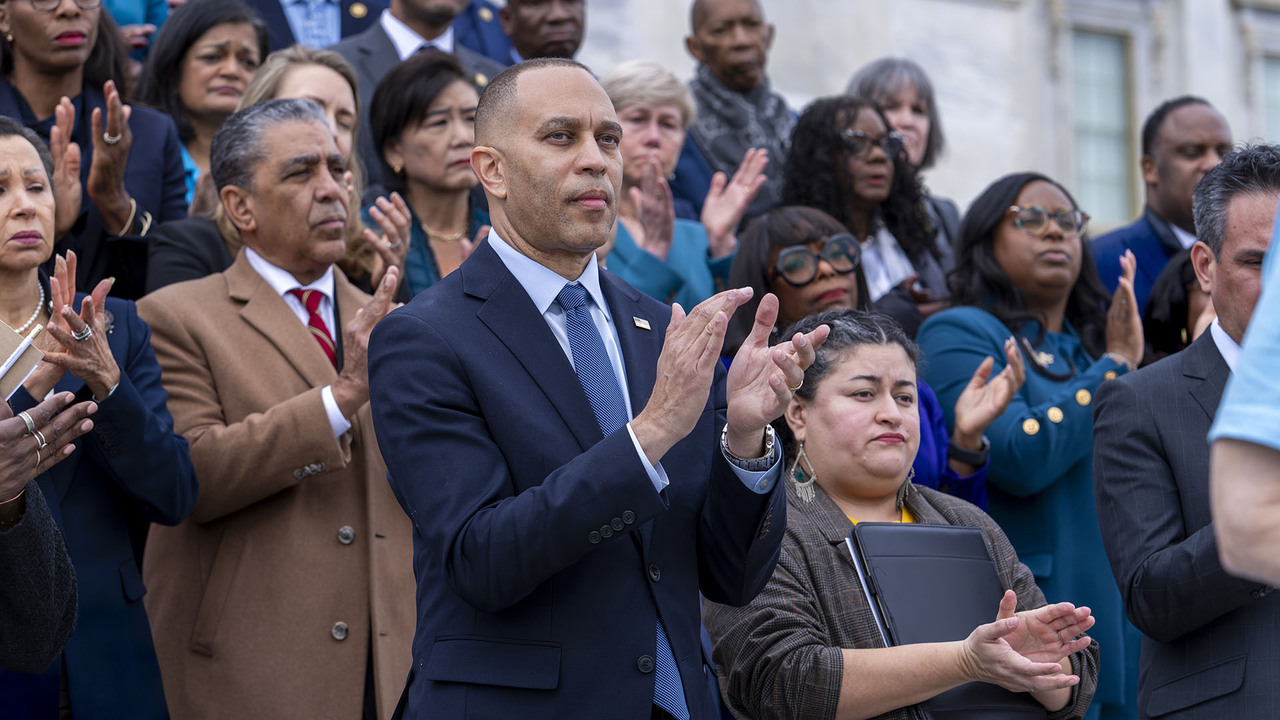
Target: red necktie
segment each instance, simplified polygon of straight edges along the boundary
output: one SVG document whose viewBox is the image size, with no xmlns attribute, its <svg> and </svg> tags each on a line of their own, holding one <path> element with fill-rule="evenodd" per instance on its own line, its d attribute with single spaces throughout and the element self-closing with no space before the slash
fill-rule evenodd
<svg viewBox="0 0 1280 720">
<path fill-rule="evenodd" d="M 303 304 L 308 312 L 308 328 L 335 368 L 337 367 L 336 347 L 332 337 L 319 312 L 319 308 L 324 295 L 316 290 L 306 290 L 298 288 L 287 291 L 292 295 L 298 298 Z"/>
</svg>

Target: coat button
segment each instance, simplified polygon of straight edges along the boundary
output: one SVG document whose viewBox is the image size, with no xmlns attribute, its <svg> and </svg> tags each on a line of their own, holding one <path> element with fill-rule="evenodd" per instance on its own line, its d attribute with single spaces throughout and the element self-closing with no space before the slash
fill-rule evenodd
<svg viewBox="0 0 1280 720">
<path fill-rule="evenodd" d="M 607 538 L 612 537 L 614 533 L 612 528 L 608 525 L 604 525 L 600 527 L 599 533 L 602 537 Z"/>
<path fill-rule="evenodd" d="M 610 524 L 614 530 L 620 532 L 624 529 L 625 525 L 621 518 L 614 518 Z"/>
<path fill-rule="evenodd" d="M 331 634 L 335 640 L 341 641 L 346 639 L 348 635 L 348 625 L 344 622 L 339 621 L 334 624 L 331 630 Z"/>
<path fill-rule="evenodd" d="M 650 564 L 648 567 L 648 575 L 650 579 L 654 582 L 658 582 L 661 577 L 661 571 L 659 567 L 655 564 Z"/>
<path fill-rule="evenodd" d="M 625 525 L 630 525 L 635 523 L 635 515 L 632 511 L 628 510 L 622 513 L 622 519 Z"/>
<path fill-rule="evenodd" d="M 648 674 L 654 670 L 654 661 L 652 657 L 647 655 L 641 655 L 638 659 L 636 664 L 637 668 L 641 673 Z"/>
<path fill-rule="evenodd" d="M 344 525 L 338 531 L 338 539 L 343 545 L 348 545 L 354 542 L 355 538 L 355 532 L 352 527 Z"/>
<path fill-rule="evenodd" d="M 589 542 L 593 544 L 598 544 L 602 541 L 602 537 L 600 533 L 594 530 L 589 533 L 588 538 Z"/>
</svg>

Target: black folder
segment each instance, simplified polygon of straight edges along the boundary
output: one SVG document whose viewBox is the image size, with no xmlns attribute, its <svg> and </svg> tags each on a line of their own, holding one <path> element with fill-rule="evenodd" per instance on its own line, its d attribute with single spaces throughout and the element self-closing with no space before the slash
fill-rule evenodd
<svg viewBox="0 0 1280 720">
<path fill-rule="evenodd" d="M 938 525 L 863 522 L 854 526 L 848 545 L 870 606 L 887 646 L 963 640 L 978 626 L 994 621 L 1004 591 L 979 528 Z M 1014 720 L 1047 718 L 1047 710 L 1029 694 L 1013 692 L 992 684 L 971 682 L 942 693 L 916 707 L 932 720 Z"/>
</svg>

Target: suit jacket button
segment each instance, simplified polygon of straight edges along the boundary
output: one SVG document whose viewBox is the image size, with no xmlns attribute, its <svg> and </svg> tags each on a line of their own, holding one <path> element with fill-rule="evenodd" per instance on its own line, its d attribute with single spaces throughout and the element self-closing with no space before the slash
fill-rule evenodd
<svg viewBox="0 0 1280 720">
<path fill-rule="evenodd" d="M 602 537 L 600 533 L 594 530 L 589 533 L 588 538 L 589 542 L 593 544 L 598 544 L 602 541 Z"/>
<path fill-rule="evenodd" d="M 338 529 L 338 538 L 339 542 L 345 545 L 349 545 L 355 541 L 355 530 L 350 526 L 344 525 Z"/>
<path fill-rule="evenodd" d="M 614 530 L 620 532 L 624 529 L 625 525 L 621 518 L 614 518 L 610 524 Z"/>
<path fill-rule="evenodd" d="M 655 564 L 650 564 L 647 569 L 649 578 L 654 582 L 658 582 L 661 577 L 661 569 Z"/>
<path fill-rule="evenodd" d="M 608 525 L 604 525 L 600 528 L 599 533 L 603 538 L 610 538 L 614 534 L 612 528 Z"/>
<path fill-rule="evenodd" d="M 622 520 L 626 525 L 630 525 L 635 523 L 635 515 L 633 511 L 627 510 L 622 513 Z"/>
<path fill-rule="evenodd" d="M 348 635 L 348 625 L 344 622 L 339 621 L 334 624 L 331 630 L 331 634 L 335 640 L 341 641 L 346 639 Z"/>
<path fill-rule="evenodd" d="M 638 658 L 636 665 L 638 670 L 642 673 L 648 674 L 654 671 L 654 661 L 652 657 L 648 655 L 643 655 Z"/>
</svg>

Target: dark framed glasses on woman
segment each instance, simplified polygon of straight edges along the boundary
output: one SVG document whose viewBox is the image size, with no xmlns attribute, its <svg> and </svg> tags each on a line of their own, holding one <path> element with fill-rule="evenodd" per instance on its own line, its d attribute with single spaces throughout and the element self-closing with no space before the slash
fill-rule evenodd
<svg viewBox="0 0 1280 720">
<path fill-rule="evenodd" d="M 1082 233 L 1089 220 L 1088 214 L 1077 209 L 1063 210 L 1052 213 L 1040 206 L 1022 207 L 1014 205 L 1009 208 L 1009 212 L 1013 214 L 1015 225 L 1021 230 L 1034 235 L 1042 235 L 1046 233 L 1050 219 L 1054 220 L 1063 232 L 1070 235 L 1074 235 Z"/>
<path fill-rule="evenodd" d="M 817 275 L 820 261 L 825 260 L 838 274 L 847 274 L 852 272 L 860 265 L 861 253 L 860 246 L 854 237 L 847 233 L 838 233 L 828 237 L 819 253 L 815 253 L 805 245 L 790 246 L 781 250 L 774 268 L 778 276 L 794 287 L 801 287 L 813 281 Z"/>
<path fill-rule="evenodd" d="M 63 1 L 68 2 L 72 2 L 72 0 L 30 0 L 30 4 L 38 11 L 50 12 L 56 10 Z M 90 10 L 98 8 L 102 6 L 102 0 L 74 0 L 76 6 L 82 10 Z"/>
<path fill-rule="evenodd" d="M 879 146 L 888 157 L 892 158 L 903 149 L 903 136 L 896 132 L 889 132 L 877 138 L 872 138 L 863 131 L 847 128 L 841 132 L 840 137 L 851 155 L 856 158 L 863 159 L 867 157 L 873 147 Z"/>
</svg>

